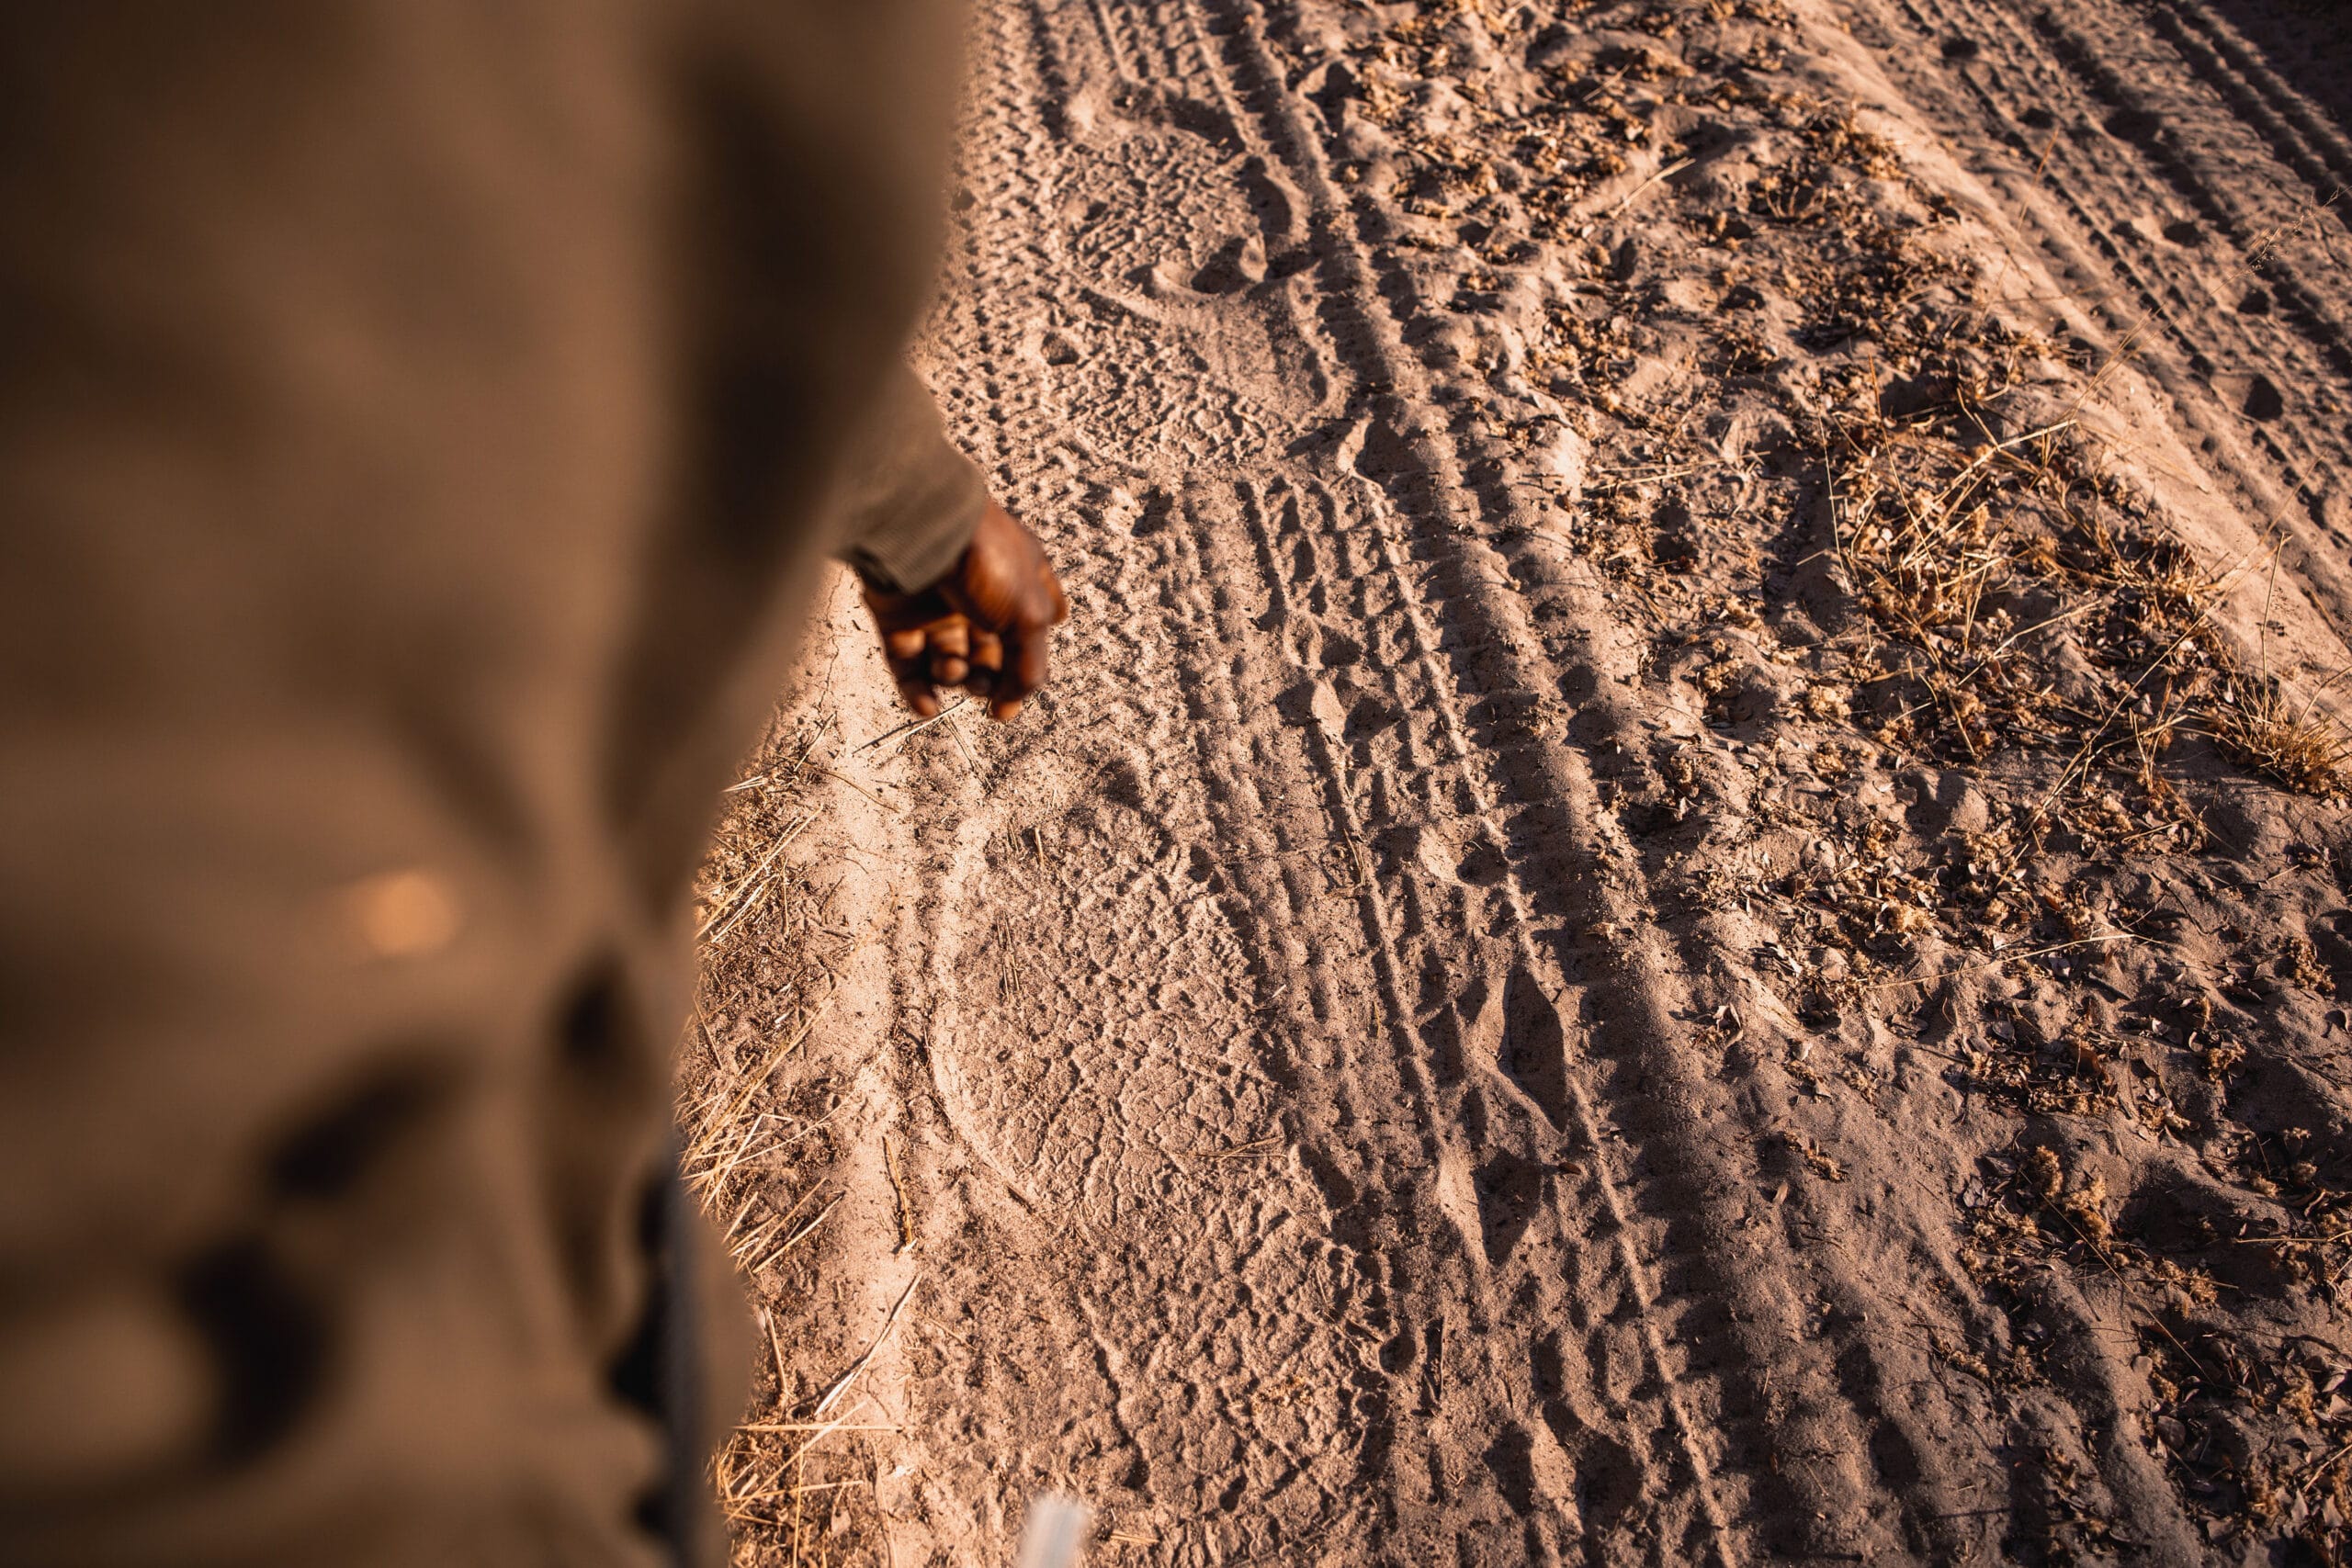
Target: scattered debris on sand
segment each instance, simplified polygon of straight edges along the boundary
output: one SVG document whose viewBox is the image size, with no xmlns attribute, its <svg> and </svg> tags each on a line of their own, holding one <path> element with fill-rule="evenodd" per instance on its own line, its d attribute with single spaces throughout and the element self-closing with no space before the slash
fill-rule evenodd
<svg viewBox="0 0 2352 1568">
<path fill-rule="evenodd" d="M 2352 39 L 2279 0 L 998 0 L 985 6 L 954 277 L 923 352 L 960 434 L 1062 553 L 1077 609 L 1055 689 L 1021 726 L 899 734 L 846 604 L 821 645 L 828 696 L 789 711 L 735 798 L 709 872 L 703 999 L 686 1085 L 693 1169 L 756 1284 L 774 1343 L 755 1416 L 720 1470 L 751 1561 L 899 1563 L 1004 1557 L 1029 1499 L 1061 1492 L 1091 1505 L 1094 1560 L 1177 1562 L 2352 1560 L 2352 292 L 2334 181 L 2352 176 L 2347 108 L 2285 36 L 2352 70 Z"/>
</svg>

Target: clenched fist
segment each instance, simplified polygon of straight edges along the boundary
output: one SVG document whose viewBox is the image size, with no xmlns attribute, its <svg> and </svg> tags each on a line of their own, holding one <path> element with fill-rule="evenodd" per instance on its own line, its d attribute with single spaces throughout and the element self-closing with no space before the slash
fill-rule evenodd
<svg viewBox="0 0 2352 1568">
<path fill-rule="evenodd" d="M 938 689 L 963 687 L 988 702 L 993 718 L 1010 720 L 1047 678 L 1049 631 L 1069 616 L 1068 600 L 1035 535 L 1000 505 L 990 501 L 965 553 L 946 577 L 920 592 L 901 593 L 866 590 L 864 597 L 876 622 L 894 678 L 905 701 L 918 716 L 928 718 L 940 712 Z"/>
</svg>

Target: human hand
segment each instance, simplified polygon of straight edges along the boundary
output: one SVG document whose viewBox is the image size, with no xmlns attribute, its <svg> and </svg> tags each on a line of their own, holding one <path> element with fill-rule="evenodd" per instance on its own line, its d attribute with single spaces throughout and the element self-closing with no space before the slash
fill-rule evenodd
<svg viewBox="0 0 2352 1568">
<path fill-rule="evenodd" d="M 1066 595 L 1034 534 L 991 500 L 967 549 L 945 578 L 917 593 L 865 591 L 901 696 L 920 717 L 939 714 L 938 689 L 962 686 L 989 703 L 991 717 L 1010 720 L 1047 678 L 1049 630 L 1069 617 Z"/>
</svg>

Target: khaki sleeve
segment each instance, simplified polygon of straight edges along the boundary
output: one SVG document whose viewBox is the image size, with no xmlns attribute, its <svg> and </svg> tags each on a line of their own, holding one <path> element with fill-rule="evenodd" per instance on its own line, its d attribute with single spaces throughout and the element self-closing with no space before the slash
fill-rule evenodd
<svg viewBox="0 0 2352 1568">
<path fill-rule="evenodd" d="M 977 466 L 949 441 L 929 391 L 912 369 L 901 365 L 889 374 L 844 457 L 838 505 L 837 554 L 876 590 L 912 592 L 927 588 L 949 573 L 969 542 L 989 497 L 986 483 Z"/>
<path fill-rule="evenodd" d="M 700 1454 L 731 1429 L 749 1382 L 741 1301 L 703 1291 L 715 1389 L 684 1423 L 676 1355 L 648 1327 L 656 1251 L 641 1218 L 662 1177 L 680 999 L 693 987 L 684 899 L 715 799 L 769 710 L 809 570 L 836 547 L 910 581 L 945 568 L 979 510 L 980 486 L 897 360 L 933 265 L 958 7 L 950 0 L 238 0 L 206 11 L 143 3 L 0 8 L 0 1562 L 14 1568 L 424 1568 L 481 1563 L 641 1568 L 727 1559 L 715 1519 L 689 1557 L 678 1515 L 713 1496 Z M 664 1427 L 706 1427 L 689 1467 Z"/>
</svg>

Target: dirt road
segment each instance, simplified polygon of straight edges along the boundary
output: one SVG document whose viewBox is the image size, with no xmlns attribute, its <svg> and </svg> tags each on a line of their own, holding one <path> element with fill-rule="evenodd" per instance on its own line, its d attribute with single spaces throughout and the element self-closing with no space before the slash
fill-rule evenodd
<svg viewBox="0 0 2352 1568">
<path fill-rule="evenodd" d="M 845 596 L 732 810 L 709 874 L 707 981 L 688 1077 L 700 1179 L 756 1278 L 773 1348 L 753 1425 L 721 1467 L 751 1562 L 1004 1562 L 1029 1498 L 1066 1491 L 1096 1509 L 1090 1561 L 1182 1563 L 2344 1561 L 2352 1358 L 2337 1283 L 2352 1260 L 2352 871 L 2334 680 L 2352 622 L 2352 233 L 2329 198 L 2352 174 L 2352 25 L 2291 0 L 988 0 L 950 283 L 923 351 L 959 434 L 1058 551 L 1077 606 L 1051 697 L 1009 729 L 961 716 L 906 733 Z"/>
</svg>

